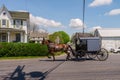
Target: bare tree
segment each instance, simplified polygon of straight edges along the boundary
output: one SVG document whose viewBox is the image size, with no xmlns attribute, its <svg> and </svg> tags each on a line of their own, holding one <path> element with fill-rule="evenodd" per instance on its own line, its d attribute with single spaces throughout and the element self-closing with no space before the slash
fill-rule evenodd
<svg viewBox="0 0 120 80">
<path fill-rule="evenodd" d="M 38 25 L 34 23 L 30 23 L 30 27 L 29 31 L 30 31 L 34 32 L 39 30 L 39 26 Z"/>
</svg>

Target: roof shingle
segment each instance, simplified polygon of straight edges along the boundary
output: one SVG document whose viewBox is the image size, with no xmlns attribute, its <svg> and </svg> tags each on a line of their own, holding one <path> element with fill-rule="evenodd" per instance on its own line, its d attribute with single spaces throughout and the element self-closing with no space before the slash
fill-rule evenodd
<svg viewBox="0 0 120 80">
<path fill-rule="evenodd" d="M 13 11 L 9 11 L 10 14 L 13 19 L 29 19 L 29 12 L 21 12 Z"/>
<path fill-rule="evenodd" d="M 104 29 L 97 29 L 98 32 L 101 37 L 120 37 L 120 28 L 108 28 Z"/>
</svg>

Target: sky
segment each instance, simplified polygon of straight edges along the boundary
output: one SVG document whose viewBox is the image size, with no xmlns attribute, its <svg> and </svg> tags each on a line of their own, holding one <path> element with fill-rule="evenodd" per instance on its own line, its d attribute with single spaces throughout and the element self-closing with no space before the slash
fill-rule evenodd
<svg viewBox="0 0 120 80">
<path fill-rule="evenodd" d="M 39 31 L 46 31 L 51 34 L 57 31 L 64 31 L 70 35 L 77 32 L 83 32 L 83 0 L 0 0 L 0 7 L 2 7 L 2 5 L 5 5 L 8 10 L 13 11 L 26 11 L 30 13 L 30 22 L 33 23 L 34 23 L 39 26 Z M 97 28 L 120 28 L 120 0 L 85 0 L 85 9 L 84 20 L 84 24 L 85 32 L 90 32 Z"/>
</svg>

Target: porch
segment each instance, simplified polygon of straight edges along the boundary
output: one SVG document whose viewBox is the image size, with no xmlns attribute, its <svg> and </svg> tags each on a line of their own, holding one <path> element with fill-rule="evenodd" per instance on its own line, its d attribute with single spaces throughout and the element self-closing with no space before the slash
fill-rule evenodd
<svg viewBox="0 0 120 80">
<path fill-rule="evenodd" d="M 0 42 L 26 42 L 26 38 L 27 34 L 26 35 L 24 30 L 20 30 L 11 28 L 0 28 Z"/>
</svg>

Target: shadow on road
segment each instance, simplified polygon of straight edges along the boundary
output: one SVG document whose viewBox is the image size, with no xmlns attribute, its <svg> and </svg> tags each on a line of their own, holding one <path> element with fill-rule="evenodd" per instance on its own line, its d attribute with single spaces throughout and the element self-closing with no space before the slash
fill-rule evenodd
<svg viewBox="0 0 120 80">
<path fill-rule="evenodd" d="M 41 61 L 48 61 L 52 62 L 54 60 L 50 59 L 45 59 L 43 60 L 38 60 Z M 67 61 L 64 59 L 57 59 L 54 61 L 61 61 L 59 62 L 63 61 Z"/>
<path fill-rule="evenodd" d="M 25 73 L 23 70 L 25 66 L 25 65 L 22 66 L 18 65 L 16 69 L 11 73 L 9 73 L 6 77 L 5 76 L 3 80 L 44 80 L 50 72 L 51 72 L 57 68 L 66 61 L 63 61 L 61 62 L 55 66 L 44 72 L 36 71 L 31 72 L 29 73 Z"/>
<path fill-rule="evenodd" d="M 27 77 L 28 79 L 29 80 L 29 79 L 32 80 L 30 79 L 34 80 L 35 79 L 40 80 L 44 80 L 46 76 L 46 73 L 48 72 L 43 73 L 43 72 L 36 71 L 28 73 L 23 72 L 23 70 L 25 66 L 25 65 L 22 66 L 18 65 L 16 69 L 15 69 L 13 73 L 8 74 L 3 80 L 26 80 Z"/>
<path fill-rule="evenodd" d="M 97 61 L 99 60 L 88 58 L 81 58 L 75 59 L 77 58 L 72 58 L 72 59 L 66 61 L 69 61 L 73 61 L 77 62 L 90 61 Z M 47 61 L 50 62 L 48 61 L 52 62 L 54 60 L 51 59 L 43 59 L 38 61 Z M 63 59 L 56 59 L 55 61 L 57 62 L 60 61 L 58 62 L 65 61 L 67 60 Z"/>
<path fill-rule="evenodd" d="M 25 73 L 23 72 L 22 71 L 25 66 L 25 65 L 22 66 L 18 65 L 16 69 L 15 69 L 13 73 L 10 73 L 6 78 L 5 76 L 4 80 L 25 80 L 24 77 Z M 8 78 L 8 76 L 9 76 L 9 77 Z"/>
</svg>

